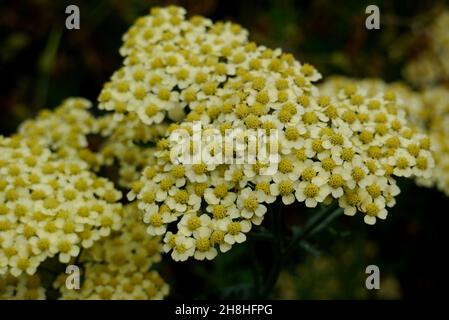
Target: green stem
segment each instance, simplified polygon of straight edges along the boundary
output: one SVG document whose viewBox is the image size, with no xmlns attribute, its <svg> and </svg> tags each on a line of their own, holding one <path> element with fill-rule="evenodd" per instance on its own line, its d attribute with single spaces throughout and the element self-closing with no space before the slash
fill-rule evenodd
<svg viewBox="0 0 449 320">
<path fill-rule="evenodd" d="M 273 234 L 269 233 L 261 232 L 251 232 L 247 234 L 247 236 L 249 240 L 260 241 L 270 241 L 270 242 L 274 240 Z"/>
<path fill-rule="evenodd" d="M 301 242 L 308 238 L 310 236 L 320 231 L 324 228 L 337 217 L 342 213 L 342 208 L 337 208 L 333 205 L 325 208 L 317 214 L 317 216 L 308 223 L 306 225 L 303 230 L 296 235 L 291 241 L 289 246 L 284 253 L 285 259 L 289 258 L 297 249 L 301 244 Z"/>
<path fill-rule="evenodd" d="M 273 206 L 273 214 L 272 231 L 274 240 L 272 248 L 273 254 L 273 264 L 267 277 L 266 281 L 263 286 L 260 292 L 260 297 L 264 298 L 268 297 L 277 280 L 282 267 L 283 258 L 282 255 L 283 248 L 282 233 L 282 221 L 280 205 L 276 201 Z"/>
<path fill-rule="evenodd" d="M 273 247 L 273 265 L 265 283 L 260 293 L 260 298 L 267 298 L 273 290 L 282 268 L 284 264 L 297 249 L 307 238 L 320 231 L 342 213 L 342 209 L 338 208 L 336 204 L 334 204 L 320 211 L 306 223 L 304 229 L 295 236 L 293 238 L 286 249 L 284 250 L 282 241 L 281 232 L 282 223 L 281 222 L 281 217 L 279 209 L 274 211 L 273 218 L 273 236 L 274 240 Z"/>
<path fill-rule="evenodd" d="M 37 84 L 35 93 L 34 102 L 36 107 L 40 107 L 44 105 L 47 98 L 48 89 L 50 80 L 51 73 L 55 62 L 62 34 L 62 29 L 59 27 L 54 27 L 50 32 L 45 49 L 39 58 Z"/>
<path fill-rule="evenodd" d="M 251 254 L 251 258 L 253 269 L 254 269 L 252 273 L 253 275 L 253 283 L 254 281 L 253 290 L 253 296 L 257 296 L 258 293 L 260 289 L 260 276 L 259 278 L 260 265 L 256 256 L 256 254 L 255 247 L 256 247 L 254 242 L 250 241 L 249 246 Z"/>
</svg>

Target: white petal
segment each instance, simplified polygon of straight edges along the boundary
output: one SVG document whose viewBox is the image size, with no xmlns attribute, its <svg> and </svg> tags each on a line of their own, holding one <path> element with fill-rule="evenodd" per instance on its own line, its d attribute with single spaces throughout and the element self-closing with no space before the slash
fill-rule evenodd
<svg viewBox="0 0 449 320">
<path fill-rule="evenodd" d="M 374 225 L 376 222 L 376 217 L 371 216 L 367 215 L 365 215 L 364 220 L 365 223 L 370 225 Z"/>
</svg>

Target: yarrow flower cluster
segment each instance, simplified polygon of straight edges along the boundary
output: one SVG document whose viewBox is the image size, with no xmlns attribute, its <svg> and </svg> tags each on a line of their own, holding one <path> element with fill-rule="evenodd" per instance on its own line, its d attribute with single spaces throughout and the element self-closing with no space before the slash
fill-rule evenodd
<svg viewBox="0 0 449 320">
<path fill-rule="evenodd" d="M 243 137 L 248 136 L 248 130 L 254 130 L 260 127 L 266 130 L 280 130 L 289 136 L 291 143 L 285 145 L 285 153 L 290 153 L 298 145 L 302 129 L 298 130 L 295 125 L 299 120 L 304 109 L 298 107 L 298 100 L 306 104 L 311 103 L 313 87 L 312 82 L 321 77 L 311 65 L 302 65 L 290 55 L 248 42 L 246 31 L 239 26 L 228 23 L 213 24 L 210 20 L 198 17 L 185 21 L 183 9 L 172 7 L 167 9 L 153 10 L 151 16 L 139 20 L 125 36 L 125 44 L 121 51 L 126 57 L 124 67 L 116 73 L 100 95 L 100 109 L 113 110 L 115 105 L 126 105 L 128 113 L 136 113 L 142 122 L 150 125 L 165 120 L 185 120 L 181 125 L 174 124 L 169 127 L 169 132 L 182 128 L 188 130 L 191 123 L 199 121 L 202 125 L 220 129 L 223 134 L 226 129 L 241 128 Z M 173 250 L 172 255 L 175 260 L 185 260 L 190 254 L 199 259 L 213 259 L 217 253 L 216 247 L 225 252 L 236 242 L 242 242 L 252 223 L 260 224 L 267 208 L 261 204 L 268 198 L 271 203 L 276 198 L 269 193 L 270 183 L 259 178 L 257 191 L 249 189 L 250 178 L 254 183 L 260 169 L 260 164 L 251 165 L 209 166 L 204 163 L 189 165 L 170 163 L 169 152 L 175 143 L 164 138 L 157 142 L 158 150 L 155 155 L 159 163 L 147 168 L 141 181 L 136 182 L 129 196 L 130 201 L 139 198 L 139 207 L 145 211 L 144 220 L 149 223 L 148 232 L 153 235 L 165 234 L 168 223 L 180 220 L 177 228 L 183 231 L 173 236 L 167 232 L 165 239 L 165 250 Z M 286 198 L 294 198 L 295 182 L 279 177 L 280 187 Z M 292 159 L 286 159 L 280 163 L 284 172 L 292 171 Z M 161 113 L 149 118 L 148 112 L 156 108 Z M 135 73 L 146 75 L 136 82 Z M 204 214 L 199 211 L 203 201 L 206 205 Z M 313 109 L 305 115 L 313 118 Z M 173 20 L 180 24 L 173 29 Z M 124 92 L 120 93 L 120 88 L 127 88 Z M 295 180 L 295 173 L 290 175 Z"/>
<path fill-rule="evenodd" d="M 214 259 L 218 253 L 230 250 L 234 244 L 244 242 L 250 229 L 261 224 L 271 205 L 276 202 L 286 205 L 299 202 L 310 208 L 335 202 L 349 215 L 362 214 L 365 222 L 369 225 L 387 217 L 387 208 L 393 206 L 400 191 L 396 182 L 397 177 L 411 178 L 425 185 L 435 185 L 449 194 L 448 119 L 448 92 L 444 89 L 429 90 L 419 95 L 401 85 L 389 85 L 379 81 L 357 81 L 333 78 L 318 87 L 315 83 L 322 77 L 313 66 L 298 61 L 290 54 L 258 45 L 248 40 L 248 32 L 237 24 L 217 22 L 201 17 L 186 18 L 184 8 L 172 6 L 152 9 L 150 15 L 138 19 L 125 35 L 121 53 L 124 58 L 123 65 L 104 86 L 99 96 L 98 108 L 107 113 L 96 118 L 91 111 L 92 103 L 82 98 L 69 98 L 53 111 L 44 110 L 37 117 L 22 124 L 17 135 L 8 138 L 0 137 L 0 286 L 6 298 L 45 298 L 45 292 L 35 274 L 42 262 L 54 256 L 64 265 L 75 258 L 83 267 L 81 290 L 70 290 L 65 286 L 66 274 L 60 275 L 52 285 L 61 292 L 61 299 L 163 299 L 168 293 L 168 286 L 152 266 L 161 260 L 161 251 L 168 252 L 175 261 Z M 188 151 L 189 161 L 178 154 L 179 150 Z M 125 200 L 117 187 L 127 192 Z M 111 180 L 100 177 L 104 172 Z"/>
<path fill-rule="evenodd" d="M 162 124 L 158 125 L 148 126 L 141 122 L 135 114 L 128 114 L 117 120 L 116 114 L 109 114 L 98 119 L 96 123 L 98 130 L 98 136 L 102 142 L 97 153 L 101 159 L 101 165 L 108 168 L 115 167 L 118 172 L 118 179 L 117 183 L 121 188 L 130 189 L 134 181 L 138 180 L 144 168 L 155 163 L 154 155 L 155 149 L 150 144 L 162 137 L 166 130 L 166 125 Z"/>
<path fill-rule="evenodd" d="M 125 188 L 130 188 L 132 182 L 138 179 L 143 169 L 153 162 L 154 149 L 148 147 L 147 144 L 160 138 L 166 129 L 166 125 L 160 125 L 148 126 L 139 121 L 135 114 L 107 114 L 96 119 L 91 112 L 92 102 L 82 98 L 70 98 L 63 101 L 54 111 L 46 110 L 41 111 L 35 119 L 25 121 L 19 128 L 19 133 L 25 137 L 36 139 L 54 152 L 61 160 L 68 159 L 78 159 L 86 163 L 90 170 L 97 172 L 102 168 L 115 166 L 118 173 L 118 186 Z"/>
<path fill-rule="evenodd" d="M 68 290 L 65 284 L 67 275 L 61 275 L 55 283 L 55 287 L 60 290 L 62 299 L 115 299 L 124 299 L 128 300 L 135 299 L 163 299 L 168 293 L 168 286 L 156 271 L 149 271 L 153 264 L 161 260 L 160 253 L 162 249 L 162 245 L 158 237 L 148 237 L 143 224 L 138 210 L 135 204 L 131 204 L 124 207 L 124 223 L 120 231 L 115 232 L 109 237 L 99 241 L 91 248 L 81 254 L 80 262 L 84 264 L 83 281 L 79 290 Z"/>
<path fill-rule="evenodd" d="M 446 9 L 441 11 L 430 26 L 424 30 L 424 35 L 428 42 L 428 44 L 425 50 L 407 64 L 404 70 L 404 75 L 407 80 L 414 85 L 420 87 L 425 87 L 437 84 L 441 82 L 447 82 L 449 79 L 449 35 L 447 31 L 449 27 L 449 10 Z"/>
<path fill-rule="evenodd" d="M 122 206 L 118 201 L 121 197 L 121 192 L 115 189 L 111 181 L 96 176 L 88 170 L 85 162 L 76 159 L 72 160 L 67 159 L 61 160 L 50 150 L 37 139 L 25 138 L 19 134 L 8 138 L 0 137 L 0 274 L 10 273 L 16 277 L 25 272 L 30 275 L 34 274 L 40 263 L 46 259 L 57 255 L 60 262 L 66 263 L 79 254 L 81 248 L 87 248 L 100 238 L 109 235 L 111 231 L 120 228 Z"/>
<path fill-rule="evenodd" d="M 415 131 L 424 133 L 429 137 L 431 149 L 435 163 L 429 162 L 430 167 L 435 167 L 424 176 L 417 176 L 416 180 L 417 184 L 429 187 L 435 186 L 447 195 L 449 195 L 449 133 L 448 129 L 449 119 L 449 90 L 443 86 L 439 86 L 425 89 L 418 91 L 414 91 L 406 85 L 402 83 L 394 83 L 388 84 L 379 79 L 353 79 L 341 77 L 328 78 L 320 90 L 339 91 L 348 86 L 358 85 L 371 97 L 383 92 L 388 92 L 395 93 L 397 97 L 398 107 L 405 111 L 408 122 L 411 128 Z"/>
<path fill-rule="evenodd" d="M 137 200 L 150 234 L 164 236 L 164 250 L 171 253 L 173 259 L 182 261 L 192 257 L 199 259 L 213 259 L 219 250 L 226 253 L 234 244 L 245 241 L 247 232 L 263 220 L 268 204 L 278 199 L 286 205 L 299 201 L 310 207 L 336 200 L 349 216 L 362 211 L 366 223 L 374 224 L 377 218 L 385 219 L 388 207 L 393 206 L 399 190 L 394 177 L 428 177 L 433 164 L 427 137 L 408 127 L 404 112 L 397 108 L 395 95 L 389 93 L 369 97 L 356 87 L 324 96 L 313 83 L 321 77 L 314 67 L 299 62 L 279 49 L 272 50 L 248 41 L 246 30 L 229 23 L 213 23 L 208 19 L 196 17 L 186 20 L 182 8 L 153 9 L 151 15 L 140 19 L 127 32 L 121 52 L 125 57 L 124 66 L 113 76 L 100 95 L 100 108 L 113 111 L 119 115 L 137 115 L 143 124 L 169 123 L 166 137 L 156 141 L 155 163 L 144 170 L 141 179 L 133 184 L 127 200 Z M 209 137 L 217 134 L 224 139 L 231 128 L 244 143 L 249 142 L 257 129 L 276 132 L 278 138 L 275 144 L 267 147 L 276 149 L 276 156 L 267 162 L 259 161 L 245 143 L 231 155 L 236 160 L 246 155 L 256 160 L 251 163 L 201 161 L 186 164 L 172 157 L 172 152 L 180 143 L 172 135 L 182 129 L 191 137 L 187 149 L 212 156 L 219 154 L 225 157 L 223 144 Z M 199 122 L 203 128 L 200 143 L 195 146 L 193 126 Z M 274 162 L 278 171 L 270 175 L 261 175 L 261 171 Z M 268 146 L 267 140 L 257 146 Z M 170 224 L 177 227 L 169 230 Z"/>
<path fill-rule="evenodd" d="M 10 274 L 5 275 L 0 275 L 0 300 L 45 300 L 46 296 L 46 292 L 45 288 L 41 284 L 41 279 L 36 275 L 29 275 L 23 274 L 17 277 Z"/>
<path fill-rule="evenodd" d="M 421 94 L 423 121 L 426 127 L 424 127 L 432 142 L 435 161 L 436 165 L 433 171 L 432 179 L 434 183 L 428 186 L 434 185 L 448 196 L 449 196 L 449 89 L 442 87 L 436 87 L 424 90 Z"/>
<path fill-rule="evenodd" d="M 54 152 L 59 159 L 63 160 L 67 159 L 70 160 L 75 158 L 84 161 L 88 166 L 88 168 L 97 171 L 104 161 L 100 153 L 93 152 L 90 148 L 88 138 L 91 135 L 97 134 L 99 130 L 97 120 L 89 110 L 92 108 L 92 103 L 86 99 L 80 98 L 69 98 L 65 100 L 53 111 L 45 109 L 41 111 L 35 119 L 27 120 L 21 124 L 18 131 L 23 137 L 28 138 L 36 139 L 47 148 Z"/>
<path fill-rule="evenodd" d="M 396 95 L 393 91 L 380 92 L 375 95 L 369 96 L 361 89 L 354 85 L 349 85 L 341 90 L 335 92 L 336 102 L 338 113 L 332 124 L 347 133 L 352 145 L 351 149 L 354 156 L 351 160 L 342 158 L 344 167 L 349 165 L 352 186 L 345 183 L 351 190 L 345 195 L 339 199 L 339 205 L 345 209 L 345 214 L 353 214 L 357 210 L 365 213 L 365 222 L 372 225 L 377 218 L 385 219 L 387 212 L 385 208 L 395 205 L 395 197 L 400 191 L 396 184 L 395 177 L 418 178 L 430 178 L 434 164 L 428 136 L 412 128 L 408 124 L 405 111 L 399 107 Z M 338 149 L 332 151 L 332 158 L 338 155 Z M 323 93 L 327 92 L 325 85 L 319 89 Z"/>
</svg>

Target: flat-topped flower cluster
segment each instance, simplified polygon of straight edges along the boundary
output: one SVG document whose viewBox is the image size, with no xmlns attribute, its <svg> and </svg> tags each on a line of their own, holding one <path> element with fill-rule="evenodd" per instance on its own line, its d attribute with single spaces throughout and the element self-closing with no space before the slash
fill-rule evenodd
<svg viewBox="0 0 449 320">
<path fill-rule="evenodd" d="M 80 262 L 85 263 L 83 274 L 84 280 L 81 287 L 77 290 L 68 289 L 65 284 L 67 275 L 61 275 L 53 285 L 62 293 L 61 299 L 89 299 L 138 300 L 163 299 L 168 293 L 168 286 L 156 271 L 151 270 L 153 264 L 161 260 L 160 254 L 162 245 L 159 237 L 150 237 L 146 234 L 144 225 L 135 204 L 129 204 L 124 207 L 124 222 L 120 231 L 113 233 L 110 237 L 102 239 L 81 254 Z"/>
<path fill-rule="evenodd" d="M 426 174 L 416 176 L 416 182 L 420 185 L 431 187 L 435 186 L 447 195 L 449 195 L 449 116 L 449 90 L 442 86 L 438 86 L 417 91 L 414 91 L 406 85 L 402 83 L 393 83 L 389 84 L 379 79 L 353 79 L 341 77 L 332 77 L 327 80 L 320 86 L 320 90 L 332 95 L 348 86 L 357 86 L 371 97 L 383 92 L 395 93 L 398 107 L 406 113 L 406 117 L 410 127 L 416 132 L 425 133 L 429 139 L 434 162 L 429 162 Z M 424 163 L 420 165 L 424 168 Z M 421 148 L 420 152 L 424 152 Z"/>
<path fill-rule="evenodd" d="M 130 201 L 137 199 L 150 235 L 164 235 L 164 248 L 176 260 L 215 258 L 218 250 L 224 252 L 246 239 L 246 234 L 253 226 L 261 223 L 267 210 L 267 205 L 277 200 L 287 205 L 299 201 L 310 207 L 336 200 L 349 216 L 362 211 L 366 223 L 374 224 L 377 218 L 384 219 L 387 214 L 386 208 L 395 204 L 395 197 L 399 192 L 394 177 L 429 177 L 433 164 L 428 137 L 408 127 L 404 111 L 398 108 L 395 94 L 381 92 L 375 96 L 368 96 L 355 85 L 332 95 L 323 95 L 313 83 L 322 76 L 310 65 L 301 63 L 279 49 L 272 50 L 249 41 L 247 31 L 231 23 L 213 23 L 208 19 L 197 17 L 186 19 L 183 8 L 154 9 L 151 15 L 139 19 L 125 35 L 121 53 L 125 58 L 123 67 L 114 74 L 99 96 L 100 109 L 114 111 L 117 116 L 136 115 L 144 125 L 168 124 L 166 136 L 156 141 L 155 163 L 147 167 L 128 195 Z M 193 125 L 200 123 L 204 132 L 214 129 L 224 136 L 227 129 L 239 130 L 242 141 L 249 141 L 255 129 L 275 130 L 280 138 L 276 141 L 277 157 L 272 159 L 278 170 L 269 176 L 260 172 L 272 163 L 257 161 L 250 163 L 218 163 L 205 161 L 186 164 L 171 158 L 171 152 L 180 142 L 171 138 L 173 133 L 181 129 L 193 136 L 186 148 L 195 148 Z M 203 134 L 198 149 L 212 156 L 224 152 L 222 144 Z M 251 153 L 243 144 L 241 152 Z"/>
<path fill-rule="evenodd" d="M 412 178 L 426 185 L 437 184 L 441 190 L 449 190 L 447 146 L 446 92 L 435 90 L 418 97 L 403 87 L 361 81 L 331 80 L 320 86 L 314 84 L 322 77 L 315 68 L 278 49 L 270 49 L 249 41 L 247 31 L 237 24 L 212 21 L 202 17 L 187 18 L 183 8 L 171 6 L 152 9 L 150 15 L 138 19 L 125 35 L 121 53 L 124 58 L 123 65 L 104 86 L 99 96 L 98 107 L 104 114 L 95 118 L 90 101 L 80 98 L 67 99 L 53 111 L 46 110 L 20 126 L 17 135 L 0 139 L 0 287 L 8 288 L 8 297 L 32 296 L 41 299 L 45 294 L 37 281 L 31 277 L 46 259 L 56 256 L 64 264 L 77 260 L 84 267 L 81 290 L 73 291 L 66 288 L 64 274 L 53 283 L 64 299 L 160 299 L 168 294 L 168 286 L 151 266 L 161 259 L 160 252 L 165 251 L 176 261 L 211 259 L 245 241 L 248 232 L 263 222 L 271 204 L 289 205 L 297 201 L 310 208 L 337 203 L 348 216 L 360 213 L 367 225 L 387 217 L 387 208 L 395 206 L 395 198 L 400 192 L 396 182 L 397 177 Z M 182 143 L 173 137 L 182 130 L 190 138 L 181 145 L 191 152 L 209 156 L 187 164 L 172 154 Z M 233 161 L 210 161 L 219 155 L 228 160 L 226 139 L 230 129 L 241 143 L 231 146 Z M 31 290 L 11 290 L 11 275 L 17 278 L 16 284 Z M 433 171 L 432 145 L 435 141 L 437 172 Z M 274 141 L 254 134 L 261 131 L 276 137 Z M 194 127 L 201 125 L 202 134 L 196 142 Z M 268 157 L 259 158 L 261 149 L 270 150 Z M 425 106 L 434 105 L 431 114 L 425 114 Z M 255 149 L 248 148 L 248 141 L 257 141 Z"/>
<path fill-rule="evenodd" d="M 37 140 L 17 135 L 9 138 L 0 138 L 0 274 L 10 273 L 16 277 L 23 273 L 34 274 L 39 264 L 48 258 L 57 255 L 60 262 L 67 263 L 79 254 L 81 248 L 88 248 L 98 239 L 109 235 L 111 231 L 119 229 L 121 225 L 121 215 L 122 205 L 118 201 L 121 197 L 121 192 L 115 189 L 113 183 L 88 171 L 84 162 L 78 160 L 60 159 L 50 150 Z"/>
<path fill-rule="evenodd" d="M 424 28 L 419 28 L 419 35 L 415 35 L 420 50 L 418 54 L 414 54 L 414 58 L 406 65 L 403 71 L 405 78 L 413 85 L 421 88 L 425 88 L 431 86 L 435 86 L 442 83 L 447 83 L 449 80 L 449 34 L 447 31 L 449 27 L 449 10 L 445 9 L 439 11 L 437 16 L 433 19 L 431 24 Z"/>
</svg>

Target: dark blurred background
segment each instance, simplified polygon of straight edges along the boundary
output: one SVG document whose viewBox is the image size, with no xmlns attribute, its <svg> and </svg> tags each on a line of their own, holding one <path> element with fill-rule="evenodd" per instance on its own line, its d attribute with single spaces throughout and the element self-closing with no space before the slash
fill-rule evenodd
<svg viewBox="0 0 449 320">
<path fill-rule="evenodd" d="M 299 60 L 313 64 L 325 76 L 340 74 L 355 77 L 378 77 L 388 81 L 400 80 L 402 67 L 426 46 L 426 40 L 421 34 L 422 30 L 444 6 L 443 1 L 341 1 L 319 0 L 313 1 L 267 0 L 225 1 L 211 0 L 163 1 L 111 0 L 88 1 L 23 0 L 19 1 L 1 1 L 0 20 L 0 134 L 7 135 L 15 131 L 20 122 L 35 115 L 41 108 L 53 108 L 64 98 L 70 96 L 82 96 L 95 101 L 103 84 L 120 65 L 122 60 L 118 53 L 122 35 L 136 18 L 147 13 L 150 7 L 157 5 L 178 4 L 186 8 L 190 15 L 203 15 L 216 20 L 233 20 L 248 29 L 252 40 L 270 47 L 279 47 L 294 54 Z M 449 200 L 436 190 L 420 188 L 408 182 L 403 182 L 403 191 L 395 208 L 391 211 L 387 220 L 372 227 L 364 224 L 360 216 L 352 218 L 342 217 L 304 251 L 308 257 L 294 262 L 283 273 L 278 283 L 276 297 L 283 298 L 421 298 L 441 297 L 440 293 L 446 288 L 445 267 Z M 232 254 L 222 255 L 212 263 L 175 264 L 168 266 L 167 276 L 172 278 L 172 298 L 238 296 L 238 289 L 251 280 L 252 268 L 247 260 L 247 253 L 252 243 L 248 242 Z M 364 290 L 365 268 L 369 263 L 380 266 L 383 290 L 375 293 Z M 365 7 L 370 4 L 378 4 L 381 14 L 381 30 L 367 30 L 365 26 Z M 65 7 L 75 3 L 81 11 L 81 30 L 65 30 Z M 263 256 L 264 244 L 256 243 L 255 255 Z"/>
</svg>

